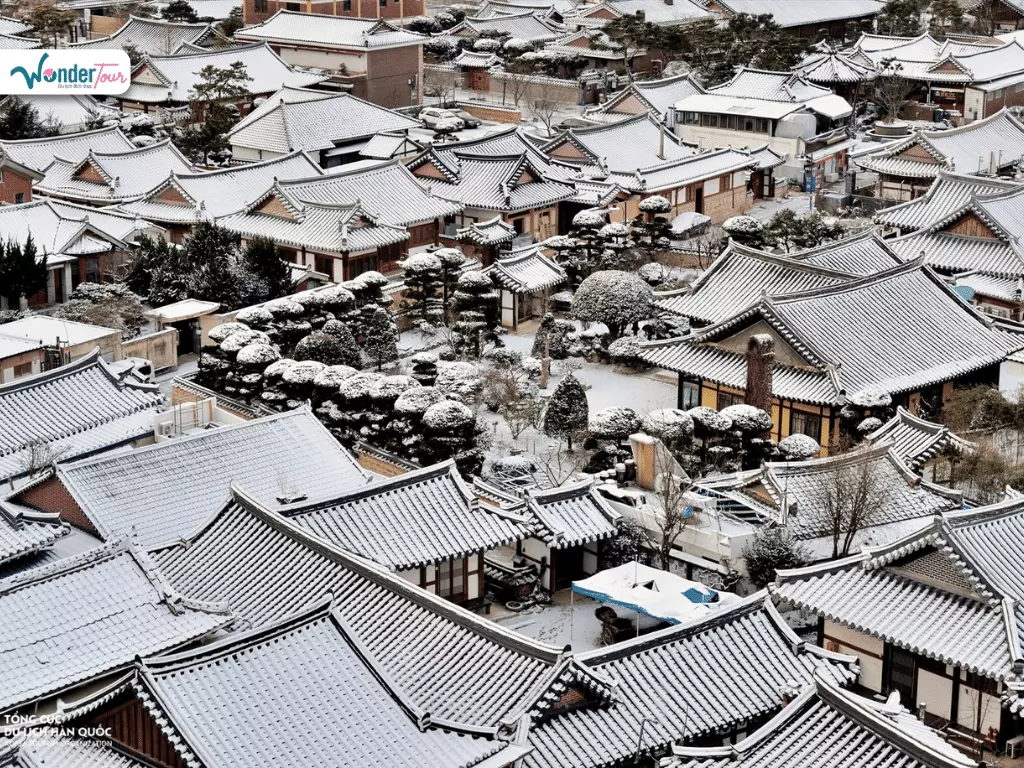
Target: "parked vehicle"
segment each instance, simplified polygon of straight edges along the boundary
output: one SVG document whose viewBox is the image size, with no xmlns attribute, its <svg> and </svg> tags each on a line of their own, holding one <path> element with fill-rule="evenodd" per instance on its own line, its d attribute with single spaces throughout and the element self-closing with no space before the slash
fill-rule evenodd
<svg viewBox="0 0 1024 768">
<path fill-rule="evenodd" d="M 447 125 L 449 121 L 456 122 L 458 126 L 456 130 L 460 130 L 465 128 L 466 124 L 458 115 L 455 111 L 438 107 L 427 107 L 420 111 L 418 116 L 427 128 L 436 129 L 439 125 Z"/>
<path fill-rule="evenodd" d="M 482 121 L 464 110 L 452 110 L 455 116 L 462 120 L 466 128 L 476 128 L 482 126 Z"/>
</svg>

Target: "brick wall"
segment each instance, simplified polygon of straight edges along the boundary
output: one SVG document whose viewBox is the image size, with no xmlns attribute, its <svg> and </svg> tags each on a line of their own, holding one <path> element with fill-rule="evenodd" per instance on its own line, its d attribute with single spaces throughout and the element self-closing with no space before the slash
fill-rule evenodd
<svg viewBox="0 0 1024 768">
<path fill-rule="evenodd" d="M 0 202 L 12 204 L 18 202 L 16 195 L 20 194 L 24 196 L 21 202 L 30 202 L 32 199 L 32 184 L 31 179 L 20 175 L 8 168 L 2 170 L 2 181 L 0 181 Z"/>
<path fill-rule="evenodd" d="M 252 25 L 264 21 L 276 13 L 279 9 L 287 10 L 289 5 L 298 7 L 301 12 L 331 15 L 337 16 L 397 20 L 425 15 L 425 0 L 387 0 L 383 8 L 378 0 L 351 0 L 350 7 L 346 9 L 344 0 L 300 0 L 290 3 L 285 0 L 266 0 L 265 4 L 257 11 L 257 0 L 245 0 L 243 6 L 243 17 L 246 25 Z"/>
<path fill-rule="evenodd" d="M 422 61 L 422 46 L 412 46 L 405 48 L 389 49 L 378 51 L 371 51 L 367 56 L 367 99 L 373 103 L 390 108 L 406 106 L 416 103 L 421 103 L 423 62 Z M 414 78 L 417 85 L 415 100 L 409 85 L 410 78 Z"/>
<path fill-rule="evenodd" d="M 482 120 L 519 124 L 522 120 L 522 114 L 520 110 L 506 107 L 492 106 L 467 102 L 458 102 L 459 108 Z"/>
<path fill-rule="evenodd" d="M 78 504 L 59 480 L 53 477 L 40 484 L 28 489 L 17 496 L 17 501 L 46 512 L 59 514 L 62 520 L 77 527 L 92 533 L 96 533 L 96 529 L 91 522 L 85 515 Z"/>
</svg>

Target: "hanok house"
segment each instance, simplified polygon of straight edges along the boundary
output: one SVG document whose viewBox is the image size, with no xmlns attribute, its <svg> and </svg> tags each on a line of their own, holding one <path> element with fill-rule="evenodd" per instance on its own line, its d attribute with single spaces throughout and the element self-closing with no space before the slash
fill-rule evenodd
<svg viewBox="0 0 1024 768">
<path fill-rule="evenodd" d="M 840 3 L 816 2 L 804 0 L 712 0 L 708 5 L 709 10 L 716 11 L 725 19 L 744 14 L 755 16 L 766 14 L 771 16 L 773 22 L 791 35 L 816 41 L 823 38 L 843 40 L 848 36 L 848 29 L 871 28 L 876 17 L 885 5 L 879 0 L 846 0 Z"/>
<path fill-rule="evenodd" d="M 216 223 L 240 236 L 243 241 L 257 237 L 268 237 L 275 241 L 295 263 L 312 267 L 337 282 L 351 279 L 365 271 L 389 272 L 394 270 L 403 253 L 402 246 L 410 237 L 404 228 L 382 223 L 364 208 L 358 199 L 353 202 L 319 202 L 301 199 L 301 191 L 293 192 L 276 183 L 265 194 L 241 211 L 218 219 Z"/>
<path fill-rule="evenodd" d="M 180 755 L 202 755 L 203 764 L 235 768 L 264 764 L 283 768 L 316 765 L 356 768 L 384 759 L 395 768 L 450 765 L 468 768 L 508 768 L 531 750 L 513 737 L 531 718 L 524 712 L 518 722 L 481 728 L 452 717 L 437 717 L 384 672 L 386 663 L 368 652 L 364 643 L 369 627 L 351 625 L 332 601 L 326 600 L 277 623 L 227 637 L 214 644 L 179 654 L 141 658 L 134 673 L 107 690 L 107 699 L 88 720 L 112 730 L 115 740 L 163 765 L 194 763 L 190 758 L 180 762 Z M 316 661 L 316 673 L 310 674 L 310 662 Z M 302 734 L 302 745 L 295 744 L 295 735 Z M 224 713 L 212 722 L 210 712 Z"/>
<path fill-rule="evenodd" d="M 236 32 L 235 39 L 241 42 L 266 42 L 285 61 L 296 67 L 313 67 L 334 73 L 331 85 L 350 88 L 353 95 L 379 105 L 390 108 L 420 104 L 422 99 L 423 36 L 402 29 L 386 21 L 317 15 L 280 10 L 268 20 Z M 389 0 L 350 0 L 354 3 L 379 5 Z M 408 0 L 391 0 L 389 4 L 400 5 Z"/>
<path fill-rule="evenodd" d="M 868 97 L 871 93 L 871 85 L 877 76 L 877 72 L 873 64 L 863 63 L 852 56 L 834 48 L 829 47 L 809 53 L 792 71 L 810 83 L 831 89 L 852 104 L 858 103 L 861 96 Z"/>
<path fill-rule="evenodd" d="M 345 550 L 377 562 L 407 580 L 445 599 L 473 606 L 484 604 L 484 556 L 490 550 L 511 545 L 526 538 L 530 531 L 526 518 L 514 511 L 481 503 L 461 478 L 453 462 L 449 461 L 378 481 L 315 503 L 304 501 L 280 507 L 279 513 L 296 526 Z"/>
<path fill-rule="evenodd" d="M 675 26 L 688 24 L 703 19 L 714 18 L 714 14 L 701 3 L 693 0 L 626 0 L 603 0 L 595 4 L 580 4 L 564 14 L 565 25 L 571 28 L 599 28 L 616 19 L 643 14 L 646 22 L 662 26 Z"/>
<path fill-rule="evenodd" d="M 0 332 L 0 383 L 5 383 L 41 372 L 44 367 L 46 359 L 46 352 L 44 344 L 39 339 L 30 339 L 19 336 L 14 336 Z"/>
<path fill-rule="evenodd" d="M 422 126 L 418 121 L 347 94 L 333 94 L 315 90 L 286 88 L 272 96 L 236 125 L 227 135 L 235 160 L 268 160 L 302 150 L 317 159 L 320 166 L 328 168 L 363 159 L 359 153 L 376 133 L 390 131 L 405 131 Z"/>
<path fill-rule="evenodd" d="M 562 36 L 563 32 L 558 26 L 537 14 L 531 9 L 510 14 L 502 14 L 482 18 L 468 15 L 463 21 L 438 35 L 445 37 L 453 37 L 465 40 L 474 40 L 481 37 L 500 37 L 507 34 L 510 38 L 525 40 L 538 46 L 553 41 Z"/>
<path fill-rule="evenodd" d="M 795 73 L 772 72 L 743 68 L 729 82 L 683 99 L 676 104 L 677 116 L 675 130 L 685 141 L 703 146 L 768 147 L 787 158 L 780 172 L 803 183 L 805 190 L 810 190 L 812 175 L 816 185 L 835 179 L 847 168 L 847 152 L 855 143 L 847 131 L 852 108 L 848 102 L 828 89 L 812 84 Z"/>
<path fill-rule="evenodd" d="M 654 294 L 654 303 L 658 309 L 686 319 L 692 326 L 701 327 L 725 320 L 753 304 L 763 295 L 787 294 L 829 286 L 836 286 L 866 275 L 875 274 L 899 265 L 900 261 L 887 244 L 871 231 L 867 230 L 837 242 L 802 251 L 785 254 L 774 254 L 740 245 L 733 241 L 689 287 Z"/>
<path fill-rule="evenodd" d="M 962 508 L 962 493 L 921 480 L 896 452 L 894 442 L 881 438 L 877 444 L 830 457 L 788 462 L 766 462 L 758 469 L 720 478 L 698 481 L 698 489 L 714 498 L 723 499 L 731 514 L 759 525 L 783 525 L 793 538 L 804 545 L 813 561 L 827 560 L 837 555 L 886 544 L 927 527 L 937 514 Z M 827 510 L 843 484 L 872 482 L 877 508 L 866 511 L 859 527 L 851 530 L 849 521 L 832 519 Z"/>
<path fill-rule="evenodd" d="M 128 537 L 144 548 L 189 536 L 219 510 L 232 482 L 245 486 L 252 496 L 270 507 L 334 495 L 366 486 L 373 479 L 334 438 L 307 407 L 289 412 L 232 425 L 206 424 L 192 434 L 156 434 L 157 443 L 131 452 L 60 463 L 53 479 L 24 493 L 20 500 L 42 511 L 59 514 L 62 519 L 109 542 Z M 311 454 L 318 458 L 315 466 L 307 460 Z M 125 483 L 135 490 L 126 495 Z"/>
<path fill-rule="evenodd" d="M 472 223 L 468 226 L 456 229 L 453 239 L 468 257 L 478 261 L 485 266 L 491 264 L 498 256 L 501 251 L 509 248 L 516 237 L 516 231 L 511 225 L 503 221 L 499 215 L 490 220 Z"/>
<path fill-rule="evenodd" d="M 904 140 L 888 143 L 880 149 L 863 151 L 853 159 L 861 169 L 877 173 L 876 195 L 890 200 L 907 201 L 924 194 L 942 170 L 981 176 L 997 176 L 1020 162 L 1024 154 L 1024 125 L 1008 111 L 1002 110 L 989 117 L 948 131 L 916 131 Z"/>
<path fill-rule="evenodd" d="M 71 162 L 58 158 L 44 171 L 44 178 L 36 184 L 36 192 L 55 198 L 97 207 L 114 205 L 142 197 L 151 190 L 153 185 L 173 173 L 189 173 L 193 167 L 169 139 L 146 147 L 109 153 L 89 152 L 83 159 Z"/>
<path fill-rule="evenodd" d="M 501 325 L 517 330 L 520 322 L 541 316 L 547 312 L 549 298 L 553 289 L 567 282 L 567 277 L 564 269 L 545 256 L 539 245 L 530 245 L 501 254 L 485 271 L 500 286 Z"/>
<path fill-rule="evenodd" d="M 83 95 L 71 93 L 66 95 L 24 95 L 10 96 L 0 102 L 0 107 L 5 106 L 11 99 L 32 106 L 37 112 L 41 120 L 56 128 L 60 134 L 78 133 L 86 130 L 89 125 L 94 125 L 96 119 L 103 121 L 120 119 L 120 111 L 98 101 L 87 93 Z"/>
<path fill-rule="evenodd" d="M 764 295 L 741 312 L 679 338 L 642 344 L 641 354 L 649 363 L 679 373 L 679 405 L 684 408 L 702 405 L 720 409 L 743 400 L 772 411 L 775 440 L 796 433 L 807 434 L 827 448 L 838 435 L 839 411 L 849 398 L 865 390 L 888 393 L 895 403 L 921 413 L 938 412 L 955 387 L 998 382 L 1007 357 L 1022 348 L 1024 336 L 967 306 L 940 278 L 919 260 L 853 280 L 785 295 Z M 751 339 L 772 338 L 773 352 Z M 906 296 L 915 296 L 914 311 L 908 313 Z"/>
<path fill-rule="evenodd" d="M 926 722 L 943 728 L 951 741 L 996 752 L 1021 729 L 1017 720 L 1001 701 L 1009 685 L 1019 686 L 1024 668 L 1024 657 L 1017 631 L 1022 593 L 1019 555 L 1024 545 L 1024 507 L 1019 499 L 937 518 L 930 527 L 888 545 L 866 550 L 854 557 L 800 569 L 779 571 L 773 592 L 789 604 L 818 615 L 818 643 L 829 649 L 858 656 L 860 687 L 880 694 L 895 691 Z"/>
<path fill-rule="evenodd" d="M 19 487 L 58 461 L 81 458 L 117 448 L 144 443 L 153 438 L 153 415 L 162 406 L 163 398 L 157 386 L 142 384 L 131 377 L 120 379 L 108 366 L 97 351 L 91 355 L 34 376 L 28 376 L 0 385 L 0 434 L 4 435 L 0 448 L 0 481 L 13 489 Z"/>
<path fill-rule="evenodd" d="M 245 208 L 266 191 L 276 181 L 285 182 L 295 179 L 306 179 L 322 174 L 321 168 L 303 152 L 297 151 L 276 159 L 226 168 L 204 173 L 177 173 L 173 171 L 162 181 L 158 181 L 143 195 L 130 202 L 122 203 L 119 208 L 127 213 L 155 223 L 165 228 L 170 242 L 180 243 L 197 223 L 234 213 Z"/>
<path fill-rule="evenodd" d="M 0 574 L 4 579 L 17 572 L 25 565 L 47 559 L 54 554 L 54 546 L 71 533 L 70 527 L 60 521 L 57 516 L 37 511 L 11 502 L 0 500 Z"/>
<path fill-rule="evenodd" d="M 893 452 L 913 471 L 928 481 L 952 485 L 955 466 L 961 458 L 975 450 L 976 445 L 952 432 L 946 425 L 922 419 L 900 406 L 893 417 L 877 430 L 864 437 L 867 442 L 873 444 L 889 444 Z"/>
<path fill-rule="evenodd" d="M 101 153 L 130 151 L 137 148 L 116 126 L 92 131 L 61 136 L 0 142 L 2 161 L 0 167 L 0 202 L 16 203 L 31 202 L 33 184 L 41 180 L 48 168 L 59 158 L 67 162 L 81 162 L 91 151 Z"/>
<path fill-rule="evenodd" d="M 383 162 L 365 162 L 349 171 L 337 171 L 321 177 L 294 180 L 280 185 L 287 194 L 318 204 L 332 204 L 346 201 L 357 204 L 374 216 L 378 225 L 406 232 L 409 238 L 400 240 L 394 247 L 381 254 L 377 269 L 383 272 L 396 271 L 395 262 L 409 254 L 440 244 L 444 227 L 462 211 L 461 203 L 435 195 L 435 185 L 417 178 L 398 160 Z M 305 262 L 330 275 L 328 264 L 314 260 Z"/>
<path fill-rule="evenodd" d="M 195 86 L 203 82 L 199 72 L 205 67 L 226 68 L 238 62 L 242 63 L 250 80 L 244 84 L 249 96 L 241 98 L 236 105 L 243 115 L 248 113 L 255 99 L 269 96 L 286 86 L 308 87 L 328 79 L 327 75 L 297 69 L 288 64 L 266 44 L 258 42 L 250 45 L 211 50 L 195 50 L 168 56 L 145 56 L 133 70 L 131 84 L 125 92 L 116 96 L 121 110 L 146 112 L 171 107 L 184 107 L 193 99 Z M 203 109 L 193 109 L 189 118 L 195 123 L 203 120 Z"/>
<path fill-rule="evenodd" d="M 660 120 L 665 120 L 677 102 L 691 95 L 705 92 L 703 86 L 693 77 L 692 73 L 654 80 L 632 81 L 622 90 L 612 95 L 601 105 L 587 109 L 584 114 L 587 119 L 602 122 L 609 122 L 649 113 L 653 114 Z"/>
<path fill-rule="evenodd" d="M 234 620 L 226 605 L 187 600 L 165 584 L 148 560 L 132 546 L 124 543 L 105 546 L 5 580 L 0 587 L 0 621 L 8 647 L 0 660 L 0 676 L 5 681 L 0 691 L 0 711 L 46 717 L 74 707 L 94 694 L 96 684 L 102 686 L 124 673 L 137 657 L 180 649 L 222 630 Z M 88 599 L 70 600 L 71 595 L 88 595 Z M 59 603 L 59 612 L 51 609 Z"/>
<path fill-rule="evenodd" d="M 951 275 L 950 280 L 959 294 L 980 310 L 995 317 L 1019 320 L 1024 312 L 1024 255 L 1018 243 L 1018 236 L 1022 231 L 1021 216 L 1024 209 L 1024 187 L 1017 187 L 988 194 L 975 194 L 966 202 L 926 228 L 888 241 L 893 250 L 906 260 L 923 253 L 925 261 L 938 270 Z"/>
<path fill-rule="evenodd" d="M 912 765 L 916 768 L 979 768 L 980 764 L 952 746 L 940 732 L 923 725 L 907 708 L 913 702 L 901 701 L 898 692 L 883 701 L 844 690 L 823 676 L 815 674 L 814 684 L 795 695 L 778 716 L 737 744 L 720 747 L 673 746 L 671 759 L 662 761 L 662 768 L 746 768 L 758 765 L 803 766 L 842 765 L 846 768 L 874 768 L 881 765 Z"/>
<path fill-rule="evenodd" d="M 581 59 L 585 70 L 610 70 L 614 72 L 647 73 L 656 68 L 646 48 L 630 48 L 619 43 L 598 29 L 583 29 L 560 37 L 546 44 L 543 49 L 552 54 L 561 54 Z"/>
<path fill-rule="evenodd" d="M 432 146 L 408 164 L 409 171 L 428 182 L 434 195 L 463 204 L 463 210 L 447 224 L 445 235 L 454 236 L 458 230 L 478 222 L 492 220 L 496 213 L 515 230 L 516 234 L 539 242 L 559 232 L 559 203 L 573 197 L 576 193 L 572 183 L 554 175 L 545 157 L 523 139 L 514 127 L 506 131 L 479 140 Z"/>
<path fill-rule="evenodd" d="M 1016 40 L 1003 44 L 990 38 L 938 41 L 926 34 L 915 38 L 886 37 L 877 35 L 863 35 L 852 50 L 854 58 L 883 70 L 885 62 L 892 60 L 890 67 L 900 65 L 899 76 L 911 82 L 912 89 L 908 95 L 909 104 L 902 110 L 907 117 L 930 120 L 936 108 L 950 111 L 957 122 L 969 122 L 989 117 L 1004 108 L 1024 104 L 1020 89 L 1024 81 L 1024 50 Z"/>
<path fill-rule="evenodd" d="M 217 33 L 213 25 L 206 22 L 176 22 L 130 16 L 124 25 L 109 35 L 71 43 L 68 47 L 73 50 L 119 50 L 133 49 L 139 54 L 145 54 L 153 56 L 167 56 L 210 43 Z"/>
<path fill-rule="evenodd" d="M 136 239 L 142 235 L 158 236 L 163 230 L 138 218 L 111 210 L 100 211 L 95 209 L 43 198 L 30 203 L 0 207 L 0 239 L 15 241 L 24 245 L 30 234 L 41 257 L 45 252 L 47 267 L 47 285 L 34 296 L 21 298 L 22 308 L 65 302 L 80 282 L 109 282 L 130 257 Z M 6 299 L 0 297 L 0 308 L 16 308 L 6 306 Z"/>
</svg>

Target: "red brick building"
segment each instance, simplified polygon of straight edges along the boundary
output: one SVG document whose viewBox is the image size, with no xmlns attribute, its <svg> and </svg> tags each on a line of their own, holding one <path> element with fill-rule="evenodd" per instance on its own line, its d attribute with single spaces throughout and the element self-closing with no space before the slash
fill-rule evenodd
<svg viewBox="0 0 1024 768">
<path fill-rule="evenodd" d="M 284 0 L 243 0 L 243 18 L 246 25 L 258 24 L 266 21 L 279 11 L 289 11 L 343 17 L 392 20 L 402 23 L 405 19 L 425 15 L 425 0 L 302 0 L 298 2 L 288 2 Z"/>
</svg>

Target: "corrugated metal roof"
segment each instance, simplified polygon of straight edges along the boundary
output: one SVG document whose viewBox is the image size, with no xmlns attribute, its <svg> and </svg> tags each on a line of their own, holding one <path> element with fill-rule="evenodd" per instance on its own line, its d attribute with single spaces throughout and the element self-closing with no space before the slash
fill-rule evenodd
<svg viewBox="0 0 1024 768">
<path fill-rule="evenodd" d="M 131 663 L 139 655 L 155 654 L 180 647 L 230 623 L 233 619 L 224 606 L 182 602 L 180 596 L 168 591 L 146 564 L 145 557 L 116 544 L 29 571 L 26 575 L 0 581 L 0 625 L 4 630 L 0 643 L 0 674 L 5 682 L 0 691 L 0 707 L 4 710 L 52 696 Z"/>
<path fill-rule="evenodd" d="M 394 570 L 400 571 L 460 558 L 520 541 L 530 535 L 526 521 L 480 504 L 458 474 L 453 462 L 449 461 L 382 480 L 363 488 L 353 489 L 317 504 L 299 503 L 283 508 L 280 512 L 297 526 L 346 550 L 370 559 Z"/>
</svg>

